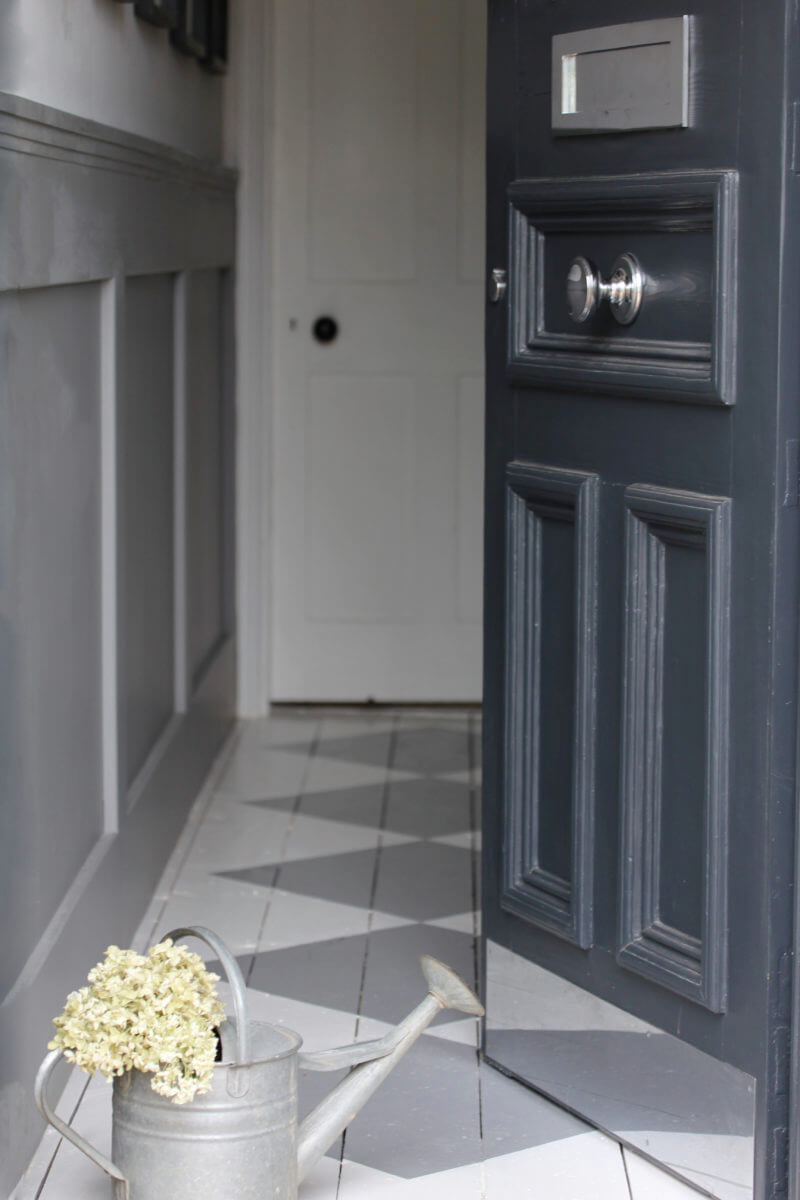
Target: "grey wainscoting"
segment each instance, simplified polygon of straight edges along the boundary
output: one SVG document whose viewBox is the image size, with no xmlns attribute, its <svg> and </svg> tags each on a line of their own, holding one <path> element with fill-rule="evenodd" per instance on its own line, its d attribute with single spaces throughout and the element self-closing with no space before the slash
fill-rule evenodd
<svg viewBox="0 0 800 1200">
<path fill-rule="evenodd" d="M 195 795 L 231 723 L 235 667 L 232 637 L 232 278 L 235 226 L 235 173 L 150 142 L 0 93 L 0 216 L 5 237 L 0 272 L 0 886 L 4 932 L 0 974 L 0 1194 L 9 1195 L 43 1131 L 30 1094 L 33 1076 L 50 1034 L 50 1020 L 109 943 L 130 939 Z"/>
<path fill-rule="evenodd" d="M 118 429 L 119 454 L 118 503 L 120 507 L 119 606 L 119 701 L 121 777 L 127 787 L 133 782 L 172 718 L 175 705 L 175 536 L 174 519 L 175 491 L 173 277 L 163 273 L 130 279 L 126 284 L 124 324 L 124 366 Z"/>
<path fill-rule="evenodd" d="M 0 374 L 0 618 L 3 663 L 0 672 L 0 718 L 3 830 L 0 839 L 0 884 L 5 922 L 0 978 L 4 995 L 11 989 L 30 952 L 103 829 L 101 696 L 99 691 L 101 642 L 100 531 L 100 376 L 98 371 L 100 290 L 95 283 L 0 294 L 1 349 Z"/>
<path fill-rule="evenodd" d="M 187 615 L 186 648 L 189 687 L 192 692 L 198 684 L 207 665 L 228 630 L 230 619 L 226 598 L 229 589 L 224 566 L 226 559 L 225 534 L 225 457 L 219 447 L 227 445 L 228 433 L 223 399 L 226 281 L 219 271 L 197 271 L 187 280 L 186 328 L 190 352 L 186 364 L 187 386 L 193 402 L 186 412 L 187 588 L 196 599 Z"/>
</svg>

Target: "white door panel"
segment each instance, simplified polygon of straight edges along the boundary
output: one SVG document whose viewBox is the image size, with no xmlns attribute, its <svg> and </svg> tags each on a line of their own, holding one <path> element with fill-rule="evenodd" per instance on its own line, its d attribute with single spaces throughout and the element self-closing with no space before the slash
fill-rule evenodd
<svg viewBox="0 0 800 1200">
<path fill-rule="evenodd" d="M 480 697 L 483 392 L 483 289 L 484 3 L 480 0 L 278 0 L 276 7 L 275 417 L 274 422 L 273 699 L 286 700 L 472 700 Z M 332 315 L 340 326 L 337 340 L 321 346 L 310 333 L 319 315 Z"/>
</svg>

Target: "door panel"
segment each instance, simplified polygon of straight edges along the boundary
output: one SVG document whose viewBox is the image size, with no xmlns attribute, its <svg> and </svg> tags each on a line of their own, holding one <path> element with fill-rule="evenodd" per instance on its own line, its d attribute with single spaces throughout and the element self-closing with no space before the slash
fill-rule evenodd
<svg viewBox="0 0 800 1200">
<path fill-rule="evenodd" d="M 513 462 L 507 470 L 507 537 L 508 569 L 506 671 L 506 779 L 503 906 L 585 947 L 592 943 L 592 824 L 593 820 L 596 645 L 598 479 L 596 475 Z"/>
<path fill-rule="evenodd" d="M 622 0 L 603 8 L 578 0 L 566 10 L 543 0 L 496 0 L 490 11 L 488 138 L 488 268 L 508 271 L 508 295 L 487 310 L 484 857 L 488 1058 L 716 1196 L 778 1197 L 787 1189 L 790 988 L 796 724 L 798 573 L 790 538 L 800 536 L 793 474 L 798 366 L 796 307 L 783 254 L 798 204 L 783 126 L 795 92 L 783 30 L 793 6 L 774 0 L 763 7 L 699 0 L 690 14 L 689 126 L 566 136 L 551 129 L 550 56 L 553 36 L 683 13 L 677 3 L 658 8 Z M 631 324 L 618 323 L 608 297 L 580 324 L 568 313 L 565 283 L 573 261 L 583 255 L 606 282 L 624 251 L 638 258 L 644 277 L 642 308 Z"/>
<path fill-rule="evenodd" d="M 511 362 L 516 379 L 536 385 L 542 383 L 696 402 L 730 404 L 734 403 L 736 327 L 736 257 L 738 175 L 730 171 L 672 171 L 570 179 L 521 180 L 510 184 L 511 214 Z M 604 303 L 580 326 L 571 321 L 563 296 L 570 262 L 580 254 L 609 272 L 621 252 L 633 252 L 646 271 L 646 301 L 633 325 L 620 325 L 613 317 L 610 305 Z"/>
<path fill-rule="evenodd" d="M 481 605 L 483 294 L 485 0 L 284 0 L 276 5 L 276 214 L 275 331 L 273 700 L 478 700 L 480 695 Z M 334 317 L 339 333 L 326 344 L 314 340 L 311 327 L 322 314 Z"/>
<path fill-rule="evenodd" d="M 729 673 L 730 501 L 636 485 L 626 489 L 626 573 L 622 727 L 619 962 L 719 1013 L 726 1008 L 727 987 L 728 681 Z"/>
</svg>

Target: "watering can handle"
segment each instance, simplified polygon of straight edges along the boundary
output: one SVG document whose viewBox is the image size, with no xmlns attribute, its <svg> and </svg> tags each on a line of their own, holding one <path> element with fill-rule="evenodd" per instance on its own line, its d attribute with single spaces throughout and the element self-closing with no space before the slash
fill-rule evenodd
<svg viewBox="0 0 800 1200">
<path fill-rule="evenodd" d="M 174 942 L 189 936 L 195 937 L 205 942 L 217 955 L 231 987 L 236 1025 L 236 1052 L 233 1061 L 237 1064 L 244 1065 L 250 1062 L 249 1043 L 249 1036 L 246 1013 L 246 985 L 240 968 L 233 954 L 221 939 L 212 931 L 204 926 L 176 928 L 163 936 L 162 941 L 169 937 Z"/>
<path fill-rule="evenodd" d="M 43 1118 L 50 1124 L 65 1138 L 80 1150 L 112 1178 L 114 1200 L 129 1200 L 129 1182 L 120 1170 L 107 1158 L 94 1148 L 55 1113 L 50 1104 L 46 1094 L 46 1087 L 53 1070 L 62 1055 L 60 1050 L 53 1050 L 44 1059 L 37 1074 L 34 1086 L 34 1094 L 37 1107 Z"/>
</svg>

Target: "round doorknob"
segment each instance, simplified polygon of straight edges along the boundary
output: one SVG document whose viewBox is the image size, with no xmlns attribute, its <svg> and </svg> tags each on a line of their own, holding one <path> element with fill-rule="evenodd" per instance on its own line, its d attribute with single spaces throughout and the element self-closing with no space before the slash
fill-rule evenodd
<svg viewBox="0 0 800 1200">
<path fill-rule="evenodd" d="M 566 294 L 568 314 L 575 323 L 583 323 L 593 315 L 603 300 L 608 300 L 612 314 L 618 323 L 625 325 L 632 323 L 640 310 L 644 288 L 644 276 L 638 261 L 633 254 L 626 252 L 619 256 L 613 265 L 610 280 L 603 280 L 594 265 L 586 257 L 578 256 L 571 262 L 567 275 Z"/>
<path fill-rule="evenodd" d="M 594 313 L 597 307 L 599 295 L 599 276 L 593 264 L 583 256 L 578 256 L 571 263 L 567 274 L 566 295 L 569 316 L 575 323 L 583 323 Z"/>
<path fill-rule="evenodd" d="M 328 344 L 335 340 L 339 331 L 339 327 L 337 321 L 332 316 L 320 316 L 313 322 L 312 331 L 315 340 L 322 344 Z"/>
</svg>

